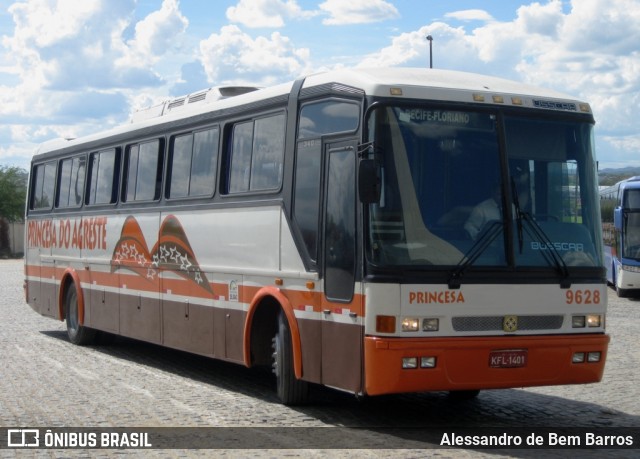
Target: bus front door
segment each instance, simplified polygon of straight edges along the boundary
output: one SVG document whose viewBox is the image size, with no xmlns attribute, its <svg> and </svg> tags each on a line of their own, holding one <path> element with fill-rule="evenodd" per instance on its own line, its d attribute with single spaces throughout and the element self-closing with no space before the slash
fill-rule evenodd
<svg viewBox="0 0 640 459">
<path fill-rule="evenodd" d="M 322 335 L 322 384 L 356 392 L 361 389 L 361 370 L 362 328 L 356 311 L 361 309 L 359 302 L 362 297 L 356 289 L 356 208 L 356 141 L 329 143 L 325 146 L 326 169 L 324 217 L 323 258 L 324 289 Z"/>
</svg>

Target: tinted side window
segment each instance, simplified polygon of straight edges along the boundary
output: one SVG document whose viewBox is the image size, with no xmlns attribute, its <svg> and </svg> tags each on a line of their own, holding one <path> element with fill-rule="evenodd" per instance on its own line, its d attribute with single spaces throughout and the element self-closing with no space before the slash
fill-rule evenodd
<svg viewBox="0 0 640 459">
<path fill-rule="evenodd" d="M 30 209 L 36 210 L 41 209 L 51 209 L 53 203 L 55 186 L 56 162 L 50 162 L 48 163 L 39 165 L 34 167 L 33 176 L 34 176 Z"/>
<path fill-rule="evenodd" d="M 330 152 L 328 169 L 325 232 L 325 291 L 327 298 L 339 301 L 350 301 L 353 297 L 355 277 L 356 239 L 355 230 L 356 218 L 355 209 L 356 197 L 354 181 L 355 175 L 355 155 L 352 149 Z"/>
<path fill-rule="evenodd" d="M 317 261 L 317 245 L 319 220 L 320 182 L 322 168 L 321 139 L 298 142 L 296 168 L 294 211 L 296 221 L 300 230 L 310 257 L 313 261 Z"/>
<path fill-rule="evenodd" d="M 192 134 L 187 134 L 174 137 L 173 142 L 173 146 L 171 156 L 171 174 L 169 182 L 169 198 L 187 197 L 189 193 L 189 177 L 191 165 L 191 160 L 193 145 L 193 138 Z"/>
<path fill-rule="evenodd" d="M 162 177 L 163 153 L 162 142 L 156 139 L 151 141 L 129 146 L 127 151 L 125 175 L 126 177 L 126 201 L 147 201 L 159 199 L 161 187 Z"/>
<path fill-rule="evenodd" d="M 194 133 L 194 147 L 191 167 L 190 196 L 212 195 L 215 187 L 215 182 L 217 170 L 218 156 L 219 131 L 217 127 L 216 128 Z"/>
<path fill-rule="evenodd" d="M 89 190 L 87 204 L 107 204 L 116 202 L 116 187 L 119 151 L 114 148 L 90 154 Z"/>
<path fill-rule="evenodd" d="M 359 125 L 360 109 L 358 104 L 348 102 L 336 101 L 324 101 L 305 105 L 301 108 L 298 136 L 299 139 L 318 137 L 325 134 L 355 131 Z"/>
<path fill-rule="evenodd" d="M 344 101 L 330 100 L 326 101 L 309 103 L 301 107 L 296 158 L 295 172 L 294 217 L 299 229 L 311 260 L 317 261 L 320 198 L 321 192 L 322 150 L 322 136 L 344 132 L 354 132 L 359 126 L 360 109 L 358 104 Z"/>
<path fill-rule="evenodd" d="M 265 190 L 279 188 L 282 178 L 282 170 L 284 151 L 284 127 L 285 119 L 284 114 L 272 117 L 257 119 L 254 126 L 253 153 L 252 158 L 251 169 L 250 190 Z"/>
<path fill-rule="evenodd" d="M 86 170 L 86 158 L 83 156 L 62 160 L 60 166 L 59 191 L 58 189 L 56 207 L 61 208 L 79 207 L 82 203 L 83 198 L 84 182 Z"/>
<path fill-rule="evenodd" d="M 192 196 L 213 196 L 217 166 L 219 130 L 215 127 L 205 130 L 174 137 L 170 160 L 170 176 L 168 197 L 173 198 Z"/>
<path fill-rule="evenodd" d="M 277 189 L 281 186 L 284 152 L 284 141 L 285 119 L 284 113 L 240 123 L 233 126 L 227 192 L 232 193 L 248 191 L 273 190 Z"/>
<path fill-rule="evenodd" d="M 229 193 L 241 192 L 249 190 L 249 185 L 251 161 L 251 156 L 253 132 L 253 121 L 235 125 L 233 131 L 233 140 L 231 156 L 229 184 Z"/>
</svg>

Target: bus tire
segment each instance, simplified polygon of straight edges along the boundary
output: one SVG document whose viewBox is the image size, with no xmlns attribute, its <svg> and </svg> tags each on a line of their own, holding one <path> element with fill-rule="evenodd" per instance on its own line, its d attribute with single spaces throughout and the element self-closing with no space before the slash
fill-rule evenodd
<svg viewBox="0 0 640 459">
<path fill-rule="evenodd" d="M 65 294 L 65 315 L 67 332 L 70 342 L 77 345 L 84 345 L 93 344 L 96 335 L 96 331 L 79 324 L 78 301 L 77 291 L 74 283 L 70 283 Z"/>
<path fill-rule="evenodd" d="M 623 289 L 616 286 L 616 293 L 619 298 L 627 298 L 629 295 L 629 293 L 627 289 Z"/>
<path fill-rule="evenodd" d="M 309 383 L 296 378 L 293 365 L 293 355 L 291 335 L 286 317 L 282 311 L 281 311 L 278 317 L 278 325 L 277 332 L 273 340 L 273 345 L 272 364 L 273 372 L 276 376 L 277 388 L 277 394 L 282 403 L 289 406 L 305 404 L 308 400 L 309 388 Z"/>
<path fill-rule="evenodd" d="M 476 398 L 479 394 L 481 390 L 457 390 L 449 392 L 449 397 L 454 400 L 459 400 L 461 401 L 466 400 L 470 400 Z"/>
</svg>

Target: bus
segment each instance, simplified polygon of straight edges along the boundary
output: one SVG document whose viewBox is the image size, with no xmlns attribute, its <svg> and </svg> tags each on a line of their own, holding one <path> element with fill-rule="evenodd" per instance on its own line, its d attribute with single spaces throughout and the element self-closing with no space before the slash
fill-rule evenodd
<svg viewBox="0 0 640 459">
<path fill-rule="evenodd" d="M 635 176 L 605 188 L 600 191 L 604 245 L 604 258 L 607 271 L 607 282 L 612 285 L 619 297 L 638 296 L 640 292 L 640 176 Z"/>
<path fill-rule="evenodd" d="M 32 160 L 26 210 L 25 292 L 28 304 L 38 313 L 65 322 L 71 343 L 90 344 L 102 333 L 116 334 L 251 367 L 272 368 L 278 398 L 289 406 L 308 402 L 310 385 L 323 385 L 360 396 L 444 390 L 456 397 L 472 397 L 487 389 L 600 382 L 610 339 L 604 328 L 607 301 L 593 135 L 594 118 L 589 104 L 558 93 L 494 77 L 431 69 L 383 68 L 339 70 L 310 75 L 271 88 L 214 88 L 166 102 L 135 114 L 132 123 L 90 136 L 43 144 Z"/>
</svg>

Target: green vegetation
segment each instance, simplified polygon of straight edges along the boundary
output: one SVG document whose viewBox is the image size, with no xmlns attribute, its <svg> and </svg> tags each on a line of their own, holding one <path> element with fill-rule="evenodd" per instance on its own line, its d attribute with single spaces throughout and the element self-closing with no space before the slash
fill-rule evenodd
<svg viewBox="0 0 640 459">
<path fill-rule="evenodd" d="M 640 175 L 640 168 L 634 167 L 625 167 L 627 168 L 615 169 L 605 169 L 598 172 L 598 178 L 600 186 L 610 186 L 615 184 L 620 181 L 625 180 L 631 177 Z"/>
<path fill-rule="evenodd" d="M 28 174 L 25 170 L 17 167 L 0 166 L 0 254 L 7 254 L 10 252 L 9 233 L 9 228 L 8 223 L 23 220 L 24 214 Z"/>
</svg>

